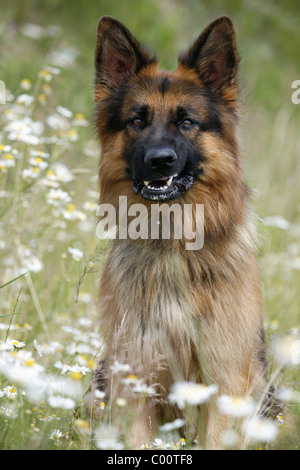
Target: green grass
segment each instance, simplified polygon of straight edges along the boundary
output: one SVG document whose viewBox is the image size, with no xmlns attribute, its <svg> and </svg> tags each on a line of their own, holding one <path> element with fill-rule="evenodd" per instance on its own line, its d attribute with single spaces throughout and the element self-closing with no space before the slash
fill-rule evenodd
<svg viewBox="0 0 300 470">
<path fill-rule="evenodd" d="M 13 96 L 0 110 L 0 145 L 11 146 L 0 149 L 0 162 L 4 157 L 6 165 L 0 164 L 0 297 L 0 354 L 5 360 L 0 371 L 0 448 L 5 449 L 97 449 L 97 440 L 81 407 L 81 398 L 89 382 L 95 362 L 103 344 L 97 325 L 99 273 L 109 244 L 96 239 L 94 206 L 97 202 L 98 147 L 92 125 L 93 95 L 93 61 L 97 20 L 101 15 L 110 14 L 126 24 L 138 38 L 160 56 L 162 68 L 175 68 L 177 52 L 188 46 L 211 20 L 224 13 L 231 16 L 236 26 L 238 45 L 241 57 L 240 76 L 242 85 L 241 104 L 242 123 L 240 131 L 243 159 L 247 181 L 254 190 L 253 202 L 259 217 L 282 216 L 287 222 L 283 229 L 259 221 L 260 232 L 259 259 L 265 303 L 265 323 L 268 343 L 275 336 L 288 334 L 292 328 L 296 337 L 300 326 L 300 216 L 299 195 L 300 179 L 299 150 L 300 107 L 291 103 L 291 83 L 300 77 L 298 20 L 300 8 L 294 1 L 201 1 L 108 1 L 104 0 L 71 2 L 54 0 L 26 0 L 10 2 L 0 0 L 0 76 Z M 36 146 L 10 137 L 7 125 L 25 117 L 45 124 L 40 136 L 45 140 Z M 107 433 L 126 447 L 129 426 L 133 418 L 125 402 L 115 395 L 113 404 L 118 416 Z M 300 403 L 289 406 L 295 422 L 292 435 L 280 430 L 279 440 L 263 448 L 299 449 Z M 30 168 L 31 150 L 40 150 L 50 155 L 40 157 L 49 166 L 40 170 L 36 178 L 26 177 L 26 169 Z M 294 367 L 286 367 L 279 376 L 282 386 L 299 390 L 299 371 Z M 57 105 L 72 111 L 73 117 L 64 117 L 64 124 L 55 129 L 46 123 L 50 115 L 57 114 Z M 42 38 L 33 39 L 23 34 L 26 22 L 42 26 Z M 50 184 L 58 185 L 68 199 L 49 200 Z M 68 401 L 52 402 L 60 394 L 54 384 L 63 378 L 64 397 L 73 400 L 72 407 Z M 10 339 L 26 343 L 21 349 L 4 352 L 4 346 Z M 58 67 L 61 74 L 50 73 L 51 82 L 39 75 L 47 66 Z M 34 97 L 32 104 L 17 106 L 18 97 L 22 92 Z M 69 53 L 66 64 L 58 66 L 53 60 L 58 54 Z M 73 120 L 76 113 L 82 113 L 89 126 L 81 126 Z M 101 413 L 103 423 L 109 424 L 112 410 L 104 409 Z M 163 441 L 181 444 L 179 438 L 163 434 Z M 55 174 L 57 162 L 64 165 L 64 177 Z M 22 88 L 21 80 L 30 79 L 31 88 L 27 91 Z M 11 372 L 17 365 L 22 373 L 13 377 Z M 80 419 L 74 419 L 74 408 L 81 410 Z M 270 371 L 277 367 L 270 353 Z M 81 250 L 78 257 L 69 248 Z M 15 166 L 7 167 L 7 160 L 12 160 Z M 128 389 L 124 398 L 131 400 Z M 59 429 L 57 437 L 50 436 Z"/>
</svg>

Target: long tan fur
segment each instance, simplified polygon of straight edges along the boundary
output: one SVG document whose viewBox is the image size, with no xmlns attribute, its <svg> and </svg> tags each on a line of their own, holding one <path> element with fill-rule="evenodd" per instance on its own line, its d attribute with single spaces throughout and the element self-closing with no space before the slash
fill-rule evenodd
<svg viewBox="0 0 300 470">
<path fill-rule="evenodd" d="M 158 396 L 147 401 L 144 408 L 137 412 L 137 421 L 131 432 L 132 445 L 137 446 L 149 439 L 149 416 L 154 429 L 170 406 L 167 399 L 172 383 L 181 381 L 218 385 L 219 393 L 234 396 L 251 395 L 258 399 L 264 389 L 266 368 L 262 321 L 262 304 L 259 275 L 255 258 L 255 218 L 249 205 L 248 196 L 249 192 L 244 180 L 236 137 L 238 113 L 238 85 L 236 77 L 237 59 L 234 31 L 231 21 L 224 17 L 211 24 L 190 49 L 180 57 L 176 72 L 159 72 L 156 60 L 138 44 L 125 27 L 112 18 L 104 17 L 99 21 L 96 60 L 95 100 L 96 104 L 96 126 L 101 143 L 100 177 L 101 203 L 110 203 L 118 210 L 119 196 L 127 196 L 128 207 L 138 202 L 143 204 L 150 210 L 154 202 L 146 200 L 132 191 L 132 182 L 128 175 L 123 153 L 130 145 L 131 136 L 121 129 L 111 133 L 106 123 L 113 107 L 112 94 L 125 84 L 130 88 L 122 103 L 121 114 L 126 116 L 133 100 L 149 105 L 159 130 L 177 103 L 193 103 L 205 116 L 209 112 L 207 101 L 201 95 L 193 94 L 189 88 L 193 83 L 200 88 L 206 86 L 207 74 L 200 75 L 197 60 L 205 71 L 209 55 L 215 53 L 207 38 L 232 46 L 233 75 L 225 85 L 214 82 L 220 96 L 218 111 L 223 127 L 222 136 L 209 131 L 199 136 L 192 136 L 193 145 L 200 146 L 205 159 L 201 164 L 204 170 L 191 188 L 177 202 L 181 204 L 204 204 L 204 246 L 199 250 L 186 250 L 184 239 L 156 240 L 114 240 L 102 277 L 100 290 L 101 308 L 101 332 L 106 341 L 105 355 L 92 383 L 92 391 L 87 398 L 92 400 L 94 389 L 100 386 L 109 394 L 110 367 L 115 360 L 132 365 L 149 385 L 154 383 Z M 206 420 L 206 447 L 220 447 L 220 432 L 225 423 L 213 405 L 209 405 Z M 164 79 L 168 79 L 169 91 L 163 94 L 158 92 L 156 85 Z M 127 54 L 136 57 L 126 64 L 122 57 Z M 174 407 L 173 414 L 181 417 L 181 412 Z M 125 45 L 119 49 L 114 45 L 123 41 Z"/>
</svg>

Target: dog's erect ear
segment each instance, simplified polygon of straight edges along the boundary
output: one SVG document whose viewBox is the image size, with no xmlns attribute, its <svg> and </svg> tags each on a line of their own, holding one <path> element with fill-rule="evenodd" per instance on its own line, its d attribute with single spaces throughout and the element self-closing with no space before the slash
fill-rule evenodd
<svg viewBox="0 0 300 470">
<path fill-rule="evenodd" d="M 194 43 L 189 50 L 180 55 L 179 60 L 179 65 L 196 70 L 205 85 L 214 89 L 219 90 L 222 95 L 226 89 L 236 87 L 237 81 L 238 56 L 235 43 L 235 32 L 233 24 L 229 17 L 224 16 L 217 19 L 208 26 Z"/>
<path fill-rule="evenodd" d="M 145 48 L 141 46 L 124 25 L 112 17 L 106 16 L 100 18 L 97 29 L 97 45 L 95 58 L 96 76 L 96 88 L 103 87 L 107 90 L 117 88 L 121 85 L 131 76 L 138 73 L 144 67 L 157 61 Z"/>
</svg>

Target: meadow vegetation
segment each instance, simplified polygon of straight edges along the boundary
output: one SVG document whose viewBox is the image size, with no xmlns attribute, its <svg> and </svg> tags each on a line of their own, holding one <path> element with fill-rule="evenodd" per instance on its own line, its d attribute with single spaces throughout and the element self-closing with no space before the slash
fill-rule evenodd
<svg viewBox="0 0 300 470">
<path fill-rule="evenodd" d="M 114 16 L 127 25 L 134 34 L 161 57 L 161 68 L 175 68 L 177 53 L 189 45 L 210 21 L 223 14 L 231 16 L 236 26 L 238 45 L 241 57 L 241 149 L 247 181 L 252 189 L 260 236 L 258 254 L 264 295 L 266 340 L 269 346 L 270 378 L 286 402 L 294 421 L 291 433 L 282 415 L 274 422 L 258 420 L 255 411 L 257 404 L 248 397 L 221 397 L 218 401 L 219 409 L 231 418 L 228 432 L 223 436 L 225 448 L 299 449 L 300 411 L 300 287 L 300 106 L 291 102 L 291 83 L 300 78 L 299 4 L 292 1 L 231 0 L 225 2 L 188 0 L 100 1 L 17 0 L 13 2 L 0 0 L 0 79 L 6 84 L 6 103 L 0 106 L 0 449 L 128 449 L 128 429 L 134 417 L 128 406 L 132 397 L 156 394 L 125 364 L 115 363 L 113 370 L 115 390 L 124 390 L 122 395 L 113 394 L 109 404 L 104 404 L 100 393 L 97 400 L 102 427 L 93 428 L 82 406 L 82 400 L 105 342 L 98 328 L 98 284 L 109 241 L 96 238 L 98 190 L 97 175 L 100 149 L 93 128 L 93 66 L 97 18 L 105 14 Z M 201 439 L 188 434 L 185 441 L 175 432 L 183 423 L 177 420 L 166 424 L 144 445 L 145 449 L 182 449 L 201 448 Z M 214 384 L 208 387 L 183 383 L 175 385 L 169 398 L 187 411 L 187 417 L 200 405 L 208 400 L 217 400 Z"/>
</svg>

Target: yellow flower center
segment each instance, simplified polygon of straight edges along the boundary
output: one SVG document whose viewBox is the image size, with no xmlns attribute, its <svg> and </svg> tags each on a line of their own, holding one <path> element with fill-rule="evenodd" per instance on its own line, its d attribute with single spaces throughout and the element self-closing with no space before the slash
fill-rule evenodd
<svg viewBox="0 0 300 470">
<path fill-rule="evenodd" d="M 34 359 L 29 359 L 25 361 L 25 365 L 29 367 L 32 367 L 35 363 Z"/>
<path fill-rule="evenodd" d="M 73 380 L 78 381 L 80 381 L 82 378 L 82 373 L 80 372 L 71 372 L 70 376 Z"/>
<path fill-rule="evenodd" d="M 50 73 L 48 71 L 44 70 L 43 69 L 40 73 L 40 76 L 43 78 L 49 77 L 50 75 Z"/>
<path fill-rule="evenodd" d="M 76 427 L 77 427 L 81 429 L 89 429 L 89 422 L 86 420 L 80 419 L 76 419 L 75 423 Z"/>
<path fill-rule="evenodd" d="M 77 136 L 77 131 L 74 129 L 72 129 L 68 131 L 68 136 L 71 138 Z"/>
<path fill-rule="evenodd" d="M 46 100 L 46 95 L 44 93 L 40 93 L 38 96 L 38 100 L 41 102 L 45 102 Z"/>
<path fill-rule="evenodd" d="M 23 79 L 21 83 L 26 86 L 26 85 L 29 86 L 31 85 L 31 81 L 27 78 L 24 78 L 26 79 Z"/>
<path fill-rule="evenodd" d="M 75 205 L 72 204 L 68 204 L 66 212 L 71 213 L 75 210 Z"/>
<path fill-rule="evenodd" d="M 137 376 L 133 375 L 129 375 L 125 378 L 128 379 L 133 380 L 137 380 Z"/>
</svg>

